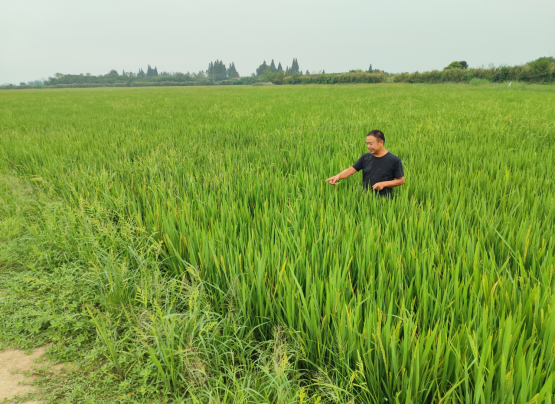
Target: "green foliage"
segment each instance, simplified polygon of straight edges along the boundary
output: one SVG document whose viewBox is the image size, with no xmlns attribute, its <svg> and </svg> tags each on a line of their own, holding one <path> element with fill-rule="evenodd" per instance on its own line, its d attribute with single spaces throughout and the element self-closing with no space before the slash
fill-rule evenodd
<svg viewBox="0 0 555 405">
<path fill-rule="evenodd" d="M 82 305 L 75 305 L 87 321 L 87 333 L 105 330 L 91 343 L 116 380 L 138 396 L 143 388 L 150 398 L 197 402 L 295 402 L 308 393 L 307 401 L 342 402 L 553 402 L 555 325 L 554 262 L 555 199 L 553 134 L 554 99 L 548 87 L 544 92 L 500 92 L 464 86 L 393 86 L 347 86 L 136 89 L 5 92 L 2 101 L 10 107 L 0 111 L 0 170 L 34 183 L 63 201 L 46 231 L 41 223 L 26 228 L 26 235 L 45 235 L 29 243 L 41 250 L 31 260 L 46 272 L 59 267 L 58 276 L 82 273 L 80 290 L 96 322 Z M 371 128 L 381 128 L 388 136 L 388 148 L 403 159 L 407 180 L 394 201 L 384 201 L 362 192 L 358 179 L 327 187 L 322 180 L 352 164 L 364 151 L 363 135 Z M 378 79 L 388 76 L 356 72 L 319 78 Z M 146 398 L 131 396 L 130 401 L 146 402 Z M 465 70 L 450 69 L 453 76 Z"/>
<path fill-rule="evenodd" d="M 397 74 L 393 76 L 393 81 L 399 83 L 403 82 L 410 83 L 468 83 L 475 78 L 487 80 L 493 83 L 501 83 L 507 81 L 515 81 L 533 83 L 551 83 L 555 82 L 555 63 L 551 62 L 548 65 L 545 60 L 541 60 L 535 68 L 530 64 L 521 66 L 503 66 L 486 69 L 480 68 L 470 68 L 466 69 L 453 67 L 451 68 L 446 68 L 442 71 L 437 71 L 406 73 Z"/>
<path fill-rule="evenodd" d="M 223 61 L 216 60 L 215 62 L 210 62 L 209 66 L 207 70 L 207 73 L 210 77 L 216 81 L 220 81 L 225 80 L 228 78 L 228 74 L 227 70 Z"/>
<path fill-rule="evenodd" d="M 514 81 L 530 83 L 555 83 L 555 63 L 553 58 L 541 58 L 525 65 L 492 67 L 488 69 L 478 68 L 469 69 L 466 61 L 453 62 L 442 71 L 435 71 L 391 74 L 375 69 L 370 65 L 369 71 L 356 70 L 328 75 L 323 71 L 319 74 L 311 75 L 308 70 L 304 75 L 298 66 L 298 62 L 294 58 L 292 68 L 287 67 L 284 76 L 276 76 L 278 72 L 283 71 L 280 62 L 276 69 L 274 60 L 268 67 L 265 61 L 256 70 L 256 75 L 240 78 L 233 62 L 227 69 L 222 61 L 210 62 L 207 72 L 191 73 L 172 73 L 162 72 L 159 76 L 156 68 L 149 70 L 149 77 L 140 69 L 138 74 L 126 73 L 119 75 L 114 70 L 106 75 L 97 76 L 85 75 L 66 75 L 58 73 L 44 82 L 38 81 L 27 84 L 0 86 L 0 89 L 61 88 L 98 87 L 127 87 L 172 86 L 239 85 L 271 82 L 277 84 L 321 84 L 344 83 L 382 83 L 386 82 L 407 83 L 468 83 L 475 78 L 495 83 L 502 83 L 506 81 Z"/>
<path fill-rule="evenodd" d="M 237 70 L 236 69 L 234 62 L 232 62 L 227 70 L 227 74 L 229 78 L 238 78 L 239 76 L 239 74 Z"/>
<path fill-rule="evenodd" d="M 75 351 L 94 337 L 87 318 L 81 314 L 81 307 L 86 300 L 82 295 L 84 283 L 80 266 L 85 259 L 74 262 L 76 247 L 62 238 L 58 238 L 60 232 L 65 236 L 73 236 L 70 232 L 66 232 L 67 217 L 63 206 L 59 203 L 48 201 L 42 192 L 37 192 L 33 186 L 14 177 L 0 174 L 0 341 L 2 345 L 14 345 L 20 348 L 30 348 L 50 342 L 58 360 L 66 361 L 75 359 Z M 36 178 L 33 182 L 37 186 L 42 180 Z M 37 227 L 36 218 L 40 218 L 41 227 Z M 73 343 L 65 345 L 70 336 Z"/>
<path fill-rule="evenodd" d="M 453 69 L 463 69 L 463 64 L 462 66 L 461 62 L 455 61 L 453 62 L 451 62 L 448 66 L 444 68 L 444 70 Z"/>
<path fill-rule="evenodd" d="M 270 83 L 281 85 L 279 84 L 284 84 L 286 77 L 286 75 L 284 71 L 279 71 L 275 73 L 271 73 L 268 69 L 265 74 L 263 76 L 262 81 L 267 83 L 268 82 L 272 82 Z"/>
<path fill-rule="evenodd" d="M 265 61 L 256 69 L 256 75 L 259 76 L 263 76 L 268 70 L 271 73 L 269 66 L 267 65 Z"/>
<path fill-rule="evenodd" d="M 158 76 L 158 70 L 155 66 L 153 70 L 150 66 L 149 64 L 148 67 L 146 71 L 146 77 L 153 77 Z"/>
<path fill-rule="evenodd" d="M 273 58 L 269 67 L 269 69 L 271 73 L 277 73 L 278 69 L 276 67 Z"/>
<path fill-rule="evenodd" d="M 298 62 L 296 58 L 294 58 L 292 62 L 292 64 L 291 68 L 287 67 L 286 72 L 287 75 L 293 75 L 301 73 Z"/>
<path fill-rule="evenodd" d="M 542 57 L 528 64 L 530 71 L 531 76 L 535 78 L 545 78 L 551 73 L 555 70 L 555 65 L 553 59 L 554 58 Z"/>
<path fill-rule="evenodd" d="M 296 75 L 284 77 L 283 84 L 337 84 L 360 83 L 386 83 L 388 75 L 375 73 L 371 74 L 361 70 L 347 73 L 337 74 L 324 74 L 326 73 L 310 75 L 307 71 L 307 75 Z"/>
<path fill-rule="evenodd" d="M 166 275 L 159 259 L 160 246 L 130 217 L 121 201 L 112 201 L 109 207 L 80 200 L 74 208 L 62 202 L 54 202 L 38 186 L 45 186 L 44 180 L 34 177 L 30 183 L 0 174 L 0 340 L 2 344 L 26 348 L 50 343 L 48 355 L 52 361 L 72 361 L 67 374 L 51 375 L 46 368 L 42 378 L 34 382 L 41 388 L 38 400 L 63 403 L 178 402 L 182 401 L 255 403 L 294 402 L 303 395 L 310 402 L 317 402 L 316 389 L 307 392 L 303 382 L 309 379 L 297 364 L 302 354 L 277 327 L 272 338 L 264 342 L 257 342 L 237 311 L 238 297 L 229 292 L 227 299 L 229 312 L 226 316 L 214 313 L 204 286 L 193 272 L 191 281 Z"/>
</svg>

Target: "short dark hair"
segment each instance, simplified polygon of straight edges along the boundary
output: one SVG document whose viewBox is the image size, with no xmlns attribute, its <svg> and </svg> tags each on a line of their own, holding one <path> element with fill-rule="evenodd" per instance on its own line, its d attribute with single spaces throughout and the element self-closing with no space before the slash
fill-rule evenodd
<svg viewBox="0 0 555 405">
<path fill-rule="evenodd" d="M 383 133 L 379 130 L 372 130 L 365 136 L 374 136 L 378 141 L 381 140 L 385 145 L 385 137 Z"/>
</svg>

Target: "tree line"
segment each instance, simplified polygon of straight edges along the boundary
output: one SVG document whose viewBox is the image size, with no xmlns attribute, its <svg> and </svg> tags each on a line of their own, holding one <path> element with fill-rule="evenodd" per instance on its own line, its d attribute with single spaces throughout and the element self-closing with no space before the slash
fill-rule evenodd
<svg viewBox="0 0 555 405">
<path fill-rule="evenodd" d="M 302 72 L 296 58 L 284 70 L 280 61 L 276 66 L 274 59 L 268 64 L 264 60 L 250 76 L 240 76 L 233 61 L 228 66 L 221 60 L 210 62 L 206 71 L 188 73 L 159 71 L 148 64 L 146 73 L 141 67 L 137 73 L 124 71 L 120 74 L 115 70 L 110 70 L 107 74 L 95 76 L 88 74 L 71 75 L 58 73 L 43 81 L 22 82 L 19 86 L 11 85 L 0 86 L 1 89 L 19 88 L 64 87 L 107 87 L 168 86 L 229 85 L 252 84 L 323 84 L 346 83 L 382 83 L 386 82 L 411 83 L 468 83 L 478 80 L 496 83 L 496 82 L 515 81 L 531 83 L 555 83 L 555 59 L 551 57 L 542 57 L 522 65 L 493 67 L 485 68 L 469 68 L 467 61 L 453 61 L 442 70 L 436 70 L 421 72 L 391 74 L 375 68 L 370 65 L 368 70 L 352 70 L 342 73 L 327 73 L 323 70 L 317 73 Z"/>
<path fill-rule="evenodd" d="M 392 77 L 392 82 L 419 83 L 470 83 L 479 79 L 484 83 L 489 82 L 493 83 L 512 82 L 539 83 L 555 83 L 555 58 L 551 57 L 541 57 L 523 65 L 491 67 L 487 68 L 469 68 L 465 61 L 453 62 L 442 70 L 435 70 L 424 72 L 403 73 L 397 74 Z"/>
<path fill-rule="evenodd" d="M 253 84 L 263 79 L 269 82 L 275 79 L 272 75 L 280 73 L 284 76 L 302 74 L 297 59 L 294 58 L 291 66 L 283 69 L 280 62 L 276 68 L 274 61 L 269 65 L 264 61 L 251 76 L 241 77 L 233 61 L 227 66 L 221 59 L 209 63 L 208 68 L 204 71 L 183 73 L 179 72 L 158 72 L 156 65 L 153 69 L 149 63 L 146 73 L 141 67 L 136 73 L 123 70 L 120 75 L 115 69 L 110 70 L 107 74 L 94 76 L 90 74 L 67 74 L 57 73 L 53 76 L 43 81 L 21 82 L 19 87 L 41 87 L 98 87 L 107 86 L 124 87 L 156 85 L 209 85 L 218 83 L 225 84 Z M 233 83 L 223 83 L 221 82 L 233 81 Z M 0 87 L 14 87 L 13 85 Z"/>
<path fill-rule="evenodd" d="M 262 76 L 268 73 L 272 74 L 276 74 L 282 72 L 286 75 L 302 74 L 302 71 L 300 70 L 298 62 L 295 57 L 292 62 L 291 67 L 287 66 L 285 70 L 282 67 L 281 62 L 279 62 L 277 68 L 273 59 L 272 58 L 271 62 L 268 66 L 265 60 L 256 70 L 256 76 Z"/>
<path fill-rule="evenodd" d="M 230 63 L 227 69 L 223 61 L 217 60 L 214 62 L 210 62 L 210 63 L 206 72 L 208 76 L 212 78 L 216 81 L 221 81 L 223 80 L 239 78 L 240 76 L 235 66 L 234 62 Z"/>
</svg>

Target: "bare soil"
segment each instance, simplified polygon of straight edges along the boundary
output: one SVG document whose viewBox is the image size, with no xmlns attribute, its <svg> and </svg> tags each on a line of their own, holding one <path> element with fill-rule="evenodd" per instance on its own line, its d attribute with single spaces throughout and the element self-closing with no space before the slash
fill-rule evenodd
<svg viewBox="0 0 555 405">
<path fill-rule="evenodd" d="M 8 349 L 0 351 L 0 404 L 12 400 L 15 396 L 22 397 L 37 390 L 31 384 L 33 380 L 37 377 L 34 373 L 36 369 L 42 365 L 36 362 L 44 359 L 44 355 L 47 345 L 33 350 L 29 356 L 24 350 Z M 50 372 L 58 373 L 62 365 L 51 365 L 47 363 Z M 32 404 L 37 402 L 24 402 Z"/>
</svg>

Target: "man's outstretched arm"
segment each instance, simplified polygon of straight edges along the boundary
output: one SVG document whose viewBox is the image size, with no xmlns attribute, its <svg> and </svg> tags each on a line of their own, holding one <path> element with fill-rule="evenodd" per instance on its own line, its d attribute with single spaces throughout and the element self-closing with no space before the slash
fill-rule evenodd
<svg viewBox="0 0 555 405">
<path fill-rule="evenodd" d="M 329 181 L 330 184 L 335 185 L 339 180 L 346 179 L 358 171 L 352 167 L 350 167 L 338 174 L 325 180 L 327 182 Z"/>
</svg>

